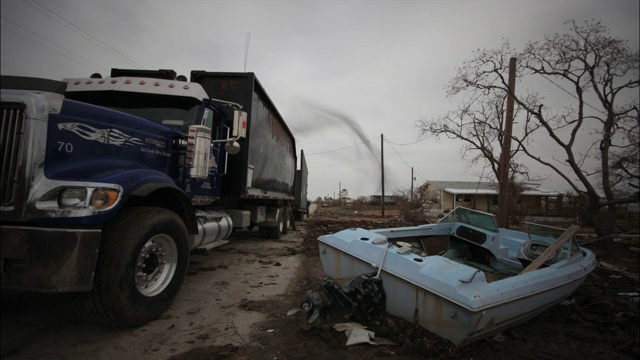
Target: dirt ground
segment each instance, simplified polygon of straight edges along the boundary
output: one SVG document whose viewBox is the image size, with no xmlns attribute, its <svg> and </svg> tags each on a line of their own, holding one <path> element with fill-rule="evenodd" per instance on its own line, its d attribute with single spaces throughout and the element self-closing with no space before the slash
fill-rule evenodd
<svg viewBox="0 0 640 360">
<path fill-rule="evenodd" d="M 262 329 L 274 329 L 273 333 L 265 332 L 253 334 L 247 347 L 231 345 L 195 349 L 171 358 L 174 359 L 329 359 L 371 359 L 382 358 L 405 359 L 584 359 L 636 359 L 640 358 L 639 335 L 638 271 L 639 265 L 638 240 L 616 241 L 614 252 L 605 255 L 597 241 L 588 247 L 597 254 L 599 262 L 615 266 L 616 270 L 600 266 L 595 269 L 578 291 L 563 304 L 555 307 L 528 322 L 489 339 L 459 348 L 420 327 L 383 313 L 364 325 L 379 337 L 392 341 L 395 345 L 365 345 L 345 346 L 346 336 L 330 328 L 316 328 L 306 324 L 306 315 L 299 313 L 293 316 L 282 315 L 295 304 L 295 299 L 304 300 L 306 291 L 317 288 L 325 278 L 320 265 L 316 240 L 318 236 L 351 227 L 374 228 L 410 225 L 401 220 L 391 211 L 384 219 L 374 214 L 324 211 L 305 220 L 301 253 L 304 257 L 293 287 L 288 291 L 288 300 L 263 310 L 269 318 L 258 325 Z M 344 317 L 337 322 L 354 321 Z M 247 304 L 258 308 L 262 304 Z M 621 295 L 636 292 L 635 296 Z"/>
<path fill-rule="evenodd" d="M 307 291 L 318 287 L 324 279 L 318 253 L 317 237 L 351 227 L 376 228 L 408 225 L 390 211 L 383 220 L 379 214 L 323 211 L 297 224 L 297 229 L 278 241 L 259 239 L 256 231 L 234 234 L 230 244 L 207 253 L 193 253 L 186 283 L 171 309 L 159 319 L 139 328 L 129 329 L 108 329 L 84 323 L 73 313 L 69 299 L 64 295 L 2 294 L 2 359 L 170 359 L 174 360 L 227 359 L 251 360 L 256 359 L 474 359 L 640 359 L 639 330 L 638 276 L 639 268 L 638 239 L 617 241 L 613 253 L 605 253 L 598 242 L 586 245 L 598 255 L 599 264 L 576 293 L 567 300 L 526 323 L 508 330 L 494 337 L 460 348 L 406 321 L 382 313 L 364 323 L 377 337 L 389 340 L 393 345 L 361 345 L 345 346 L 346 335 L 328 327 L 311 327 L 302 312 L 288 317 L 287 312 L 305 300 Z M 336 322 L 354 321 L 342 315 Z"/>
<path fill-rule="evenodd" d="M 639 289 L 638 274 L 639 267 L 638 238 L 615 241 L 614 252 L 606 253 L 598 240 L 586 246 L 595 252 L 600 265 L 589 276 L 583 285 L 566 302 L 547 311 L 526 323 L 508 330 L 497 336 L 460 348 L 456 347 L 423 329 L 391 316 L 382 316 L 367 326 L 379 336 L 394 341 L 398 346 L 360 346 L 344 350 L 343 344 L 344 338 L 332 332 L 313 330 L 317 340 L 322 341 L 325 352 L 319 355 L 323 357 L 339 357 L 349 359 L 370 359 L 380 357 L 431 359 L 451 358 L 468 359 L 512 359 L 516 358 L 541 359 L 640 359 L 639 335 L 640 331 L 638 293 Z M 311 262 L 318 260 L 315 239 L 320 235 L 352 227 L 375 228 L 409 225 L 392 215 L 383 219 L 378 215 L 348 216 L 325 213 L 316 214 L 309 222 L 304 242 L 306 254 Z M 579 233 L 590 233 L 589 229 L 583 227 Z M 331 353 L 332 349 L 341 349 L 340 353 Z M 310 282 L 314 275 L 310 273 L 308 277 Z M 624 295 L 635 292 L 635 296 Z M 298 358 L 298 353 L 290 358 Z"/>
</svg>

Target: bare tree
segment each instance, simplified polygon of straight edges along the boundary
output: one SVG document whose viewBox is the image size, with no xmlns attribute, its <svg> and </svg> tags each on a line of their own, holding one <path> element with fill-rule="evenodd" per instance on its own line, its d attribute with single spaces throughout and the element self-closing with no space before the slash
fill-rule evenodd
<svg viewBox="0 0 640 360">
<path fill-rule="evenodd" d="M 419 188 L 414 190 L 406 189 L 395 190 L 394 197 L 400 213 L 400 215 L 405 221 L 412 222 L 416 224 L 423 224 L 428 221 L 424 213 L 430 211 L 433 206 L 434 202 L 433 200 L 437 198 L 437 193 Z"/>
<path fill-rule="evenodd" d="M 345 201 L 349 198 L 349 194 L 347 189 L 342 189 L 339 193 L 339 199 L 340 202 Z"/>
<path fill-rule="evenodd" d="M 468 95 L 462 107 L 456 111 L 435 120 L 421 119 L 417 124 L 423 134 L 443 135 L 464 141 L 463 155 L 473 150 L 475 158 L 483 158 L 497 175 L 500 144 L 502 140 L 504 98 L 509 94 L 508 78 L 509 58 L 518 58 L 518 90 L 513 95 L 516 105 L 516 119 L 518 126 L 514 126 L 512 155 L 532 160 L 551 169 L 586 201 L 585 220 L 603 237 L 614 233 L 616 205 L 638 201 L 638 187 L 640 180 L 638 169 L 638 141 L 639 121 L 638 98 L 640 53 L 630 49 L 625 41 L 611 36 L 606 28 L 598 21 L 586 22 L 584 27 L 568 20 L 569 29 L 568 33 L 545 36 L 544 40 L 530 43 L 518 54 L 511 48 L 506 40 L 500 49 L 476 51 L 472 59 L 460 67 L 447 89 L 449 96 Z M 554 86 L 567 96 L 569 106 L 549 107 L 543 104 L 544 97 L 533 90 L 540 81 Z M 526 168 L 518 168 L 510 164 L 516 175 L 529 176 Z M 547 155 L 551 146 L 554 151 L 552 155 Z"/>
<path fill-rule="evenodd" d="M 479 162 L 485 162 L 487 167 L 491 169 L 492 174 L 488 178 L 497 179 L 499 174 L 499 162 L 504 124 L 504 110 L 506 102 L 506 94 L 499 94 L 494 92 L 465 104 L 456 111 L 450 112 L 433 120 L 419 119 L 419 127 L 423 133 L 438 137 L 442 135 L 452 139 L 463 140 L 464 144 L 461 149 L 463 159 L 467 161 L 469 166 L 475 165 Z M 511 152 L 510 172 L 515 179 L 525 179 L 529 181 L 538 180 L 533 179 L 528 168 L 523 164 L 516 162 L 517 156 L 523 152 L 518 144 Z M 517 114 L 521 109 L 516 109 Z"/>
</svg>

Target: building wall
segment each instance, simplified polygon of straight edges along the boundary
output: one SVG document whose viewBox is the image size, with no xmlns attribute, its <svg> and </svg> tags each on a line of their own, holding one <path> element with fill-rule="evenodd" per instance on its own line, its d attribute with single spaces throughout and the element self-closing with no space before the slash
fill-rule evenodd
<svg viewBox="0 0 640 360">
<path fill-rule="evenodd" d="M 454 203 L 454 207 L 461 206 L 469 208 L 486 212 L 490 212 L 493 199 L 492 195 L 479 194 L 481 195 L 457 195 L 458 200 L 463 200 L 461 201 L 457 201 Z"/>
<path fill-rule="evenodd" d="M 453 194 L 447 193 L 442 189 L 435 186 L 431 184 L 427 184 L 426 189 L 420 190 L 428 194 L 426 199 L 431 207 L 430 212 L 442 213 L 446 210 L 452 211 L 454 207 L 454 198 Z M 437 199 L 437 203 L 433 202 L 433 200 Z"/>
<path fill-rule="evenodd" d="M 478 195 L 477 197 L 476 195 L 476 200 L 474 209 L 486 212 L 488 212 L 490 208 L 491 200 L 491 195 Z"/>
<path fill-rule="evenodd" d="M 497 195 L 458 195 L 449 193 L 438 187 L 430 183 L 425 186 L 421 190 L 429 193 L 426 198 L 431 206 L 430 212 L 434 212 L 443 213 L 447 211 L 452 211 L 455 207 L 460 206 L 471 208 L 481 211 L 493 213 L 497 212 Z M 547 212 L 552 212 L 554 206 L 553 201 L 558 201 L 554 198 L 537 196 L 523 195 L 519 198 L 520 202 L 516 205 L 519 212 L 526 214 L 547 214 Z M 437 199 L 437 203 L 430 202 Z"/>
<path fill-rule="evenodd" d="M 444 190 L 431 184 L 427 184 L 425 191 L 437 196 L 435 197 L 440 201 L 437 203 L 432 203 L 430 212 L 436 212 L 443 213 L 447 211 L 452 211 L 455 207 L 459 206 L 476 209 L 482 211 L 488 212 L 495 211 L 495 207 L 493 204 L 493 199 L 494 195 L 458 195 L 444 191 Z M 426 199 L 430 200 L 433 198 L 429 197 Z"/>
<path fill-rule="evenodd" d="M 455 206 L 454 195 L 443 191 L 440 191 L 441 195 L 441 205 L 439 210 L 442 212 L 446 210 L 452 210 Z"/>
<path fill-rule="evenodd" d="M 460 206 L 468 208 L 472 208 L 473 201 L 474 199 L 474 195 L 466 195 L 454 194 L 454 203 L 453 208 Z"/>
</svg>

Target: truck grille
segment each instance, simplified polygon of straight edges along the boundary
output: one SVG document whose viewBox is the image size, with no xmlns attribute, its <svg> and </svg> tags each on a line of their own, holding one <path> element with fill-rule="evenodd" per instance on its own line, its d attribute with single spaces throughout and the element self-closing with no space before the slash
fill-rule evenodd
<svg viewBox="0 0 640 360">
<path fill-rule="evenodd" d="M 0 194 L 2 206 L 9 206 L 13 204 L 14 196 L 17 184 L 17 170 L 19 166 L 19 155 L 24 133 L 25 119 L 25 106 L 23 103 L 11 102 L 2 102 L 1 106 L 2 114 L 2 118 L 0 138 L 0 149 L 2 158 Z"/>
</svg>

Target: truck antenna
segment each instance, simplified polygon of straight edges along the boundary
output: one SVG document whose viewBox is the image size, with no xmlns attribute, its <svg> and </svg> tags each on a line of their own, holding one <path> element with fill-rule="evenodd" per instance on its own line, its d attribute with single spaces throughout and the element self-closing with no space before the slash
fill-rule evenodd
<svg viewBox="0 0 640 360">
<path fill-rule="evenodd" d="M 245 46 L 245 51 L 244 68 L 244 72 L 246 72 L 248 55 L 250 39 L 251 33 L 249 32 L 246 33 Z"/>
</svg>

